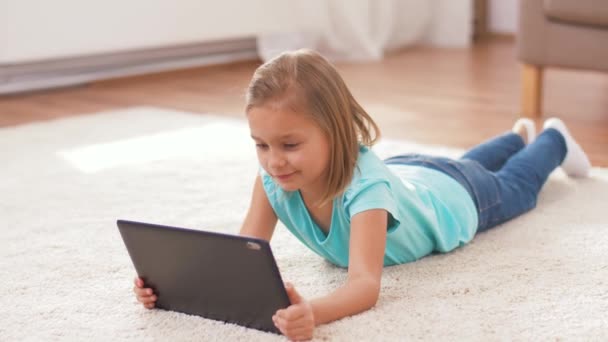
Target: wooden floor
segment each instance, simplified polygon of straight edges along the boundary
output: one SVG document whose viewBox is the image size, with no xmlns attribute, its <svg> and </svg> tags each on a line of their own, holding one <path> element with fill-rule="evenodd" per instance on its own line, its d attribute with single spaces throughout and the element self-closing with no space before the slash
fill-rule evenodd
<svg viewBox="0 0 608 342">
<path fill-rule="evenodd" d="M 520 71 L 515 56 L 515 42 L 504 38 L 478 43 L 471 49 L 450 49 L 414 48 L 391 54 L 381 62 L 367 63 L 339 63 L 337 66 L 356 97 L 378 122 L 386 137 L 412 140 L 423 143 L 447 145 L 466 148 L 508 129 L 519 115 Z M 253 61 L 225 65 L 206 67 L 100 82 L 85 86 L 33 93 L 0 97 L 0 127 L 13 126 L 38 121 L 141 105 L 171 108 L 185 111 L 242 116 L 245 88 L 252 73 L 260 62 Z M 608 74 L 552 69 L 545 72 L 545 94 L 543 102 L 546 116 L 556 116 L 565 120 L 596 166 L 608 166 Z"/>
</svg>

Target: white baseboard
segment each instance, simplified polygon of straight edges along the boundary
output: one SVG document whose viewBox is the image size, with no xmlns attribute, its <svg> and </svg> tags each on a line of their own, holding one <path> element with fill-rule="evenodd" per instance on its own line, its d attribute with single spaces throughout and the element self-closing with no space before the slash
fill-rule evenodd
<svg viewBox="0 0 608 342">
<path fill-rule="evenodd" d="M 85 56 L 19 64 L 0 65 L 0 94 L 9 94 L 51 88 L 70 86 L 106 79 L 184 68 L 232 62 L 236 61 L 258 59 L 256 39 L 252 37 L 232 40 L 218 41 L 142 50 L 121 52 L 98 55 Z"/>
</svg>

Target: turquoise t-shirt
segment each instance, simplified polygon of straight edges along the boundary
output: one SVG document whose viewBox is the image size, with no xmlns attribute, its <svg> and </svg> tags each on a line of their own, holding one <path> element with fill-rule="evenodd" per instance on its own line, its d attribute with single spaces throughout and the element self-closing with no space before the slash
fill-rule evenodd
<svg viewBox="0 0 608 342">
<path fill-rule="evenodd" d="M 449 176 L 439 171 L 419 166 L 397 165 L 386 165 L 371 151 L 365 147 L 361 147 L 352 182 L 343 194 L 334 199 L 330 229 L 328 235 L 316 224 L 310 215 L 299 192 L 284 192 L 262 168 L 261 170 L 262 182 L 271 205 L 279 220 L 301 241 L 312 250 L 332 263 L 342 267 L 348 267 L 349 253 L 350 223 L 353 216 L 364 211 L 374 209 L 385 209 L 389 214 L 389 220 L 384 261 L 385 266 L 405 263 L 414 261 L 433 252 L 447 252 L 467 243 L 474 237 L 478 223 L 477 210 L 471 197 L 462 185 Z"/>
</svg>

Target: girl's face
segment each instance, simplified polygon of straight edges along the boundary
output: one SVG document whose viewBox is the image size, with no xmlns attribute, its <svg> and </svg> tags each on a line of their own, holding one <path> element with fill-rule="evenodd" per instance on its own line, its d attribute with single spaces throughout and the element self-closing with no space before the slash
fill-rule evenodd
<svg viewBox="0 0 608 342">
<path fill-rule="evenodd" d="M 300 190 L 314 196 L 320 195 L 326 184 L 330 153 L 330 146 L 329 139 L 321 128 L 308 116 L 285 109 L 272 106 L 264 106 L 251 108 L 247 114 L 251 135 L 256 144 L 258 160 L 264 169 L 284 191 Z"/>
</svg>

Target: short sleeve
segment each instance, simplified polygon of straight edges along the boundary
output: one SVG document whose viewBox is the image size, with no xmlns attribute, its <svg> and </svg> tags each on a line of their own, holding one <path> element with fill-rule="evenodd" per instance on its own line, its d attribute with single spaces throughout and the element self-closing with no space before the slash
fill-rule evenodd
<svg viewBox="0 0 608 342">
<path fill-rule="evenodd" d="M 345 196 L 344 206 L 348 217 L 350 219 L 357 214 L 368 210 L 377 209 L 383 209 L 387 211 L 389 215 L 389 222 L 388 229 L 395 227 L 400 223 L 397 213 L 397 204 L 387 181 L 383 180 L 360 180 L 356 186 L 351 188 Z"/>
</svg>

